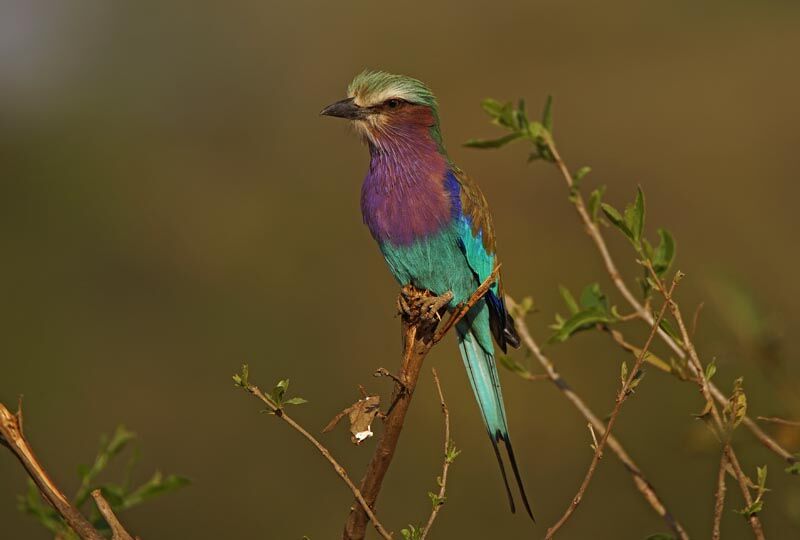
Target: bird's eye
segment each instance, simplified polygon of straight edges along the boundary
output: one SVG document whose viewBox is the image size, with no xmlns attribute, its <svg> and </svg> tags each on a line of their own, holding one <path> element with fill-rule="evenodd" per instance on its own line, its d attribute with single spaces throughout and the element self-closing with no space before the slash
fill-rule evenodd
<svg viewBox="0 0 800 540">
<path fill-rule="evenodd" d="M 401 103 L 400 100 L 396 99 L 390 99 L 386 101 L 386 106 L 391 109 L 395 109 L 399 107 Z"/>
</svg>

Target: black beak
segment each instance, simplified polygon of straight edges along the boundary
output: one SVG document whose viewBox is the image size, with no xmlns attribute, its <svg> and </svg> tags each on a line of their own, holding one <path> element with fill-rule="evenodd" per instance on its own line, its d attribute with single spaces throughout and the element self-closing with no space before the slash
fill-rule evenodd
<svg viewBox="0 0 800 540">
<path fill-rule="evenodd" d="M 355 104 L 353 98 L 349 98 L 334 103 L 324 108 L 319 115 L 323 115 L 342 118 L 352 120 L 362 119 L 366 118 L 366 110 Z"/>
</svg>

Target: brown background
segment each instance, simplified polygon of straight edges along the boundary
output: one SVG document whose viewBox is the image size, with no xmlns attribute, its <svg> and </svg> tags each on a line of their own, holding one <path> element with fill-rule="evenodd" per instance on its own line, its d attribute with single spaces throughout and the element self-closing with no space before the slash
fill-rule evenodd
<svg viewBox="0 0 800 540">
<path fill-rule="evenodd" d="M 700 354 L 718 363 L 716 381 L 726 389 L 743 373 L 752 412 L 798 417 L 797 226 L 800 14 L 794 2 L 348 2 L 158 3 L 36 3 L 13 0 L 0 13 L 0 223 L 2 314 L 0 397 L 8 403 L 26 395 L 28 434 L 56 479 L 71 492 L 76 486 L 75 467 L 93 457 L 98 436 L 121 422 L 142 436 L 141 479 L 157 467 L 192 477 L 193 487 L 123 515 L 130 528 L 144 538 L 335 538 L 352 498 L 322 459 L 288 427 L 258 413 L 259 404 L 233 388 L 229 376 L 244 362 L 250 363 L 254 380 L 266 386 L 285 376 L 310 403 L 292 412 L 315 431 L 355 396 L 356 383 L 389 389 L 369 376 L 375 366 L 396 366 L 399 348 L 393 283 L 358 214 L 359 185 L 367 164 L 366 151 L 342 123 L 316 116 L 322 106 L 341 97 L 350 78 L 366 66 L 407 73 L 427 81 L 440 98 L 444 137 L 453 158 L 481 183 L 493 208 L 509 293 L 534 296 L 539 310 L 528 322 L 542 341 L 559 303 L 557 284 L 578 288 L 597 279 L 610 291 L 599 261 L 569 205 L 556 170 L 541 163 L 526 166 L 523 146 L 490 153 L 460 147 L 470 137 L 496 135 L 478 106 L 482 98 L 525 99 L 537 110 L 548 92 L 556 97 L 556 137 L 571 166 L 592 165 L 587 187 L 608 183 L 608 200 L 622 207 L 640 183 L 648 196 L 648 233 L 667 225 L 679 240 L 678 266 L 688 274 L 679 295 L 688 313 L 705 300 L 698 332 Z M 448 341 L 428 361 L 440 370 L 452 414 L 454 439 L 463 452 L 452 469 L 450 497 L 435 528 L 434 538 L 528 538 L 541 536 L 571 500 L 591 456 L 585 423 L 551 384 L 524 382 L 502 373 L 512 433 L 539 525 L 508 513 L 499 476 L 454 345 Z M 621 416 L 617 433 L 671 508 L 697 538 L 709 535 L 718 452 L 703 427 L 689 416 L 703 405 L 694 387 L 651 370 Z M 378 511 L 392 529 L 425 519 L 439 464 L 441 418 L 427 369 Z M 609 453 L 563 538 L 641 538 L 666 528 L 635 491 L 627 474 Z M 567 379 L 601 416 L 612 407 L 622 354 L 593 332 L 548 350 Z M 768 538 L 792 538 L 800 534 L 800 483 L 773 457 L 742 432 L 735 441 L 748 471 L 765 462 L 771 472 L 763 517 Z M 3 538 L 47 538 L 43 529 L 15 510 L 15 495 L 25 490 L 25 477 L 10 455 L 0 455 L 0 520 Z M 356 449 L 338 432 L 322 438 L 358 478 L 373 444 Z M 639 273 L 625 242 L 609 231 L 612 247 L 630 279 Z M 751 537 L 741 518 L 727 509 L 723 527 L 726 539 Z M 800 448 L 796 431 L 779 434 L 788 447 Z M 626 333 L 641 344 L 645 330 L 634 324 Z M 743 506 L 731 488 L 729 509 Z M 753 316 L 742 294 L 760 306 Z"/>
</svg>

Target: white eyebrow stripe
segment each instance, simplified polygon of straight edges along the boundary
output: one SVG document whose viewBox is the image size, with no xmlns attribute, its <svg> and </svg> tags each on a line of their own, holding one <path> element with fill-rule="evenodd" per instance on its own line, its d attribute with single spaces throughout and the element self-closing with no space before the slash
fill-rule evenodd
<svg viewBox="0 0 800 540">
<path fill-rule="evenodd" d="M 406 89 L 396 86 L 391 86 L 378 93 L 368 96 L 358 93 L 352 96 L 355 104 L 361 107 L 370 107 L 381 103 L 391 98 L 395 98 L 409 101 L 413 101 L 413 94 Z"/>
</svg>

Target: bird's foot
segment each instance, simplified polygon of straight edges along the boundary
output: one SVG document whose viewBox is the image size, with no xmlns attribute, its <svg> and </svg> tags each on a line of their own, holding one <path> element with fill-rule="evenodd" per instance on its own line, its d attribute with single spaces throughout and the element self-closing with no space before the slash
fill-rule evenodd
<svg viewBox="0 0 800 540">
<path fill-rule="evenodd" d="M 440 296 L 436 296 L 426 297 L 422 299 L 420 313 L 420 317 L 431 322 L 437 322 L 441 321 L 441 315 L 445 308 L 449 305 L 453 298 L 453 294 L 449 291 Z"/>
<path fill-rule="evenodd" d="M 441 314 L 452 300 L 453 296 L 449 291 L 440 296 L 435 296 L 427 290 L 421 290 L 409 285 L 402 288 L 397 300 L 399 313 L 409 321 L 421 321 L 430 323 L 434 322 L 438 323 L 441 319 Z"/>
</svg>

